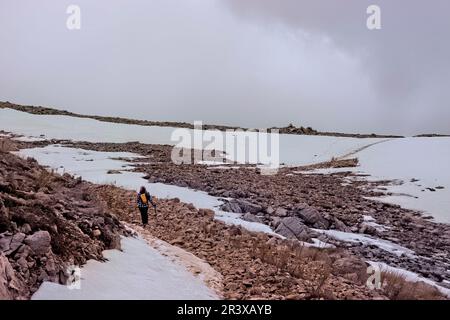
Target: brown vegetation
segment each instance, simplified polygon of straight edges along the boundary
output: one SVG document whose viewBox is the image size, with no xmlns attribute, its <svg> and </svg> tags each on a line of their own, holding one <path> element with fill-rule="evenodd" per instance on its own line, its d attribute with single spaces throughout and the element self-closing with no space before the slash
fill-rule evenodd
<svg viewBox="0 0 450 320">
<path fill-rule="evenodd" d="M 384 294 L 392 300 L 413 300 L 417 299 L 422 300 L 437 300 L 446 299 L 440 291 L 435 287 L 423 282 L 411 282 L 407 280 L 404 276 L 398 273 L 390 271 L 383 271 L 381 275 L 382 289 L 383 294 Z"/>
</svg>

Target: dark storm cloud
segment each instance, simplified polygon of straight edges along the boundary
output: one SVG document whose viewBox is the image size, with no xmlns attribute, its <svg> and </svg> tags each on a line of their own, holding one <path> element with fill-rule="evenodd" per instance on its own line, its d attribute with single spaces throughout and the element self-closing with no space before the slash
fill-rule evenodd
<svg viewBox="0 0 450 320">
<path fill-rule="evenodd" d="M 270 0 L 225 0 L 234 12 L 243 18 L 267 25 L 277 23 L 287 25 L 293 29 L 309 32 L 314 36 L 328 37 L 337 48 L 362 61 L 362 66 L 370 77 L 376 94 L 381 102 L 377 107 L 380 117 L 393 122 L 385 128 L 392 130 L 395 123 L 405 131 L 424 130 L 450 132 L 446 119 L 450 119 L 450 95 L 447 89 L 450 83 L 450 3 L 445 0 L 424 1 L 420 0 L 353 0 L 341 1 L 319 0 L 315 1 L 295 0 L 274 1 Z M 367 17 L 362 14 L 368 6 L 374 4 L 381 8 L 382 30 L 370 31 L 363 26 Z"/>
</svg>

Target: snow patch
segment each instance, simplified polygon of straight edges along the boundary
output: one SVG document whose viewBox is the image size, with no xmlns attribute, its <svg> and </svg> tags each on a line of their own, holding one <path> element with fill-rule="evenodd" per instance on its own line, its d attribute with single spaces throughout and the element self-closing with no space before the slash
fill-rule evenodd
<svg viewBox="0 0 450 320">
<path fill-rule="evenodd" d="M 108 263 L 90 260 L 81 269 L 81 289 L 70 289 L 66 286 L 49 282 L 44 282 L 36 293 L 32 296 L 32 300 L 79 300 L 83 299 L 92 300 L 123 299 L 165 300 L 170 299 L 215 299 L 219 298 L 202 281 L 168 258 L 160 254 L 157 250 L 152 248 L 142 239 L 129 237 L 121 239 L 122 251 L 115 250 L 108 250 L 103 252 L 104 256 L 108 259 Z"/>
<path fill-rule="evenodd" d="M 370 226 L 376 229 L 377 231 L 382 232 L 387 230 L 385 229 L 390 229 L 390 227 L 378 224 L 375 219 L 371 216 L 367 215 L 363 215 L 363 221 L 362 225 L 365 225 Z"/>
<path fill-rule="evenodd" d="M 340 241 L 354 243 L 359 243 L 367 245 L 373 245 L 381 249 L 394 254 L 400 256 L 404 254 L 411 257 L 415 257 L 414 251 L 411 250 L 386 240 L 372 238 L 368 236 L 347 232 L 345 232 L 334 230 L 311 229 L 319 233 L 321 233 Z"/>
</svg>

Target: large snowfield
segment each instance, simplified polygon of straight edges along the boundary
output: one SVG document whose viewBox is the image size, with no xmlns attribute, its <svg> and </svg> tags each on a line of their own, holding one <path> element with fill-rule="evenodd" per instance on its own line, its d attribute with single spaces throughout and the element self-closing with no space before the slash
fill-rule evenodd
<svg viewBox="0 0 450 320">
<path fill-rule="evenodd" d="M 55 115 L 35 115 L 10 109 L 0 109 L 0 129 L 29 137 L 53 139 L 64 139 L 78 141 L 124 143 L 122 142 L 138 141 L 142 143 L 176 145 L 179 141 L 171 139 L 172 133 L 180 128 L 122 124 L 105 122 L 89 119 Z M 280 134 L 279 139 L 279 145 L 280 149 L 279 162 L 288 165 L 305 165 L 329 160 L 335 156 L 342 156 L 366 145 L 382 140 L 380 139 L 363 139 L 319 136 L 308 136 Z M 226 134 L 225 145 L 216 149 L 225 151 L 229 154 L 234 154 L 234 147 L 235 136 L 244 134 L 242 132 L 230 133 Z M 245 162 L 246 152 L 237 152 L 237 158 L 238 162 Z M 190 147 L 190 141 L 184 141 L 182 147 Z M 204 136 L 211 135 L 213 131 L 204 131 Z M 181 129 L 189 133 L 193 137 L 193 130 Z M 250 137 L 255 133 L 249 133 Z"/>
<path fill-rule="evenodd" d="M 371 175 L 371 180 L 397 179 L 404 183 L 400 185 L 389 186 L 388 190 L 397 195 L 383 197 L 383 201 L 394 203 L 406 208 L 421 210 L 431 215 L 439 222 L 450 223 L 450 137 L 436 137 L 432 138 L 415 138 L 395 139 L 374 145 L 355 154 L 361 162 L 357 170 Z"/>
<path fill-rule="evenodd" d="M 405 208 L 421 211 L 433 217 L 436 222 L 450 223 L 450 137 L 421 138 L 415 137 L 414 138 L 392 139 L 369 147 L 350 156 L 359 158 L 360 165 L 354 168 L 320 169 L 311 171 L 312 174 L 326 174 L 347 171 L 351 171 L 358 175 L 353 179 L 363 179 L 374 181 L 392 180 L 392 183 L 386 184 L 381 191 L 393 194 L 374 199 L 385 202 L 399 205 Z"/>
</svg>

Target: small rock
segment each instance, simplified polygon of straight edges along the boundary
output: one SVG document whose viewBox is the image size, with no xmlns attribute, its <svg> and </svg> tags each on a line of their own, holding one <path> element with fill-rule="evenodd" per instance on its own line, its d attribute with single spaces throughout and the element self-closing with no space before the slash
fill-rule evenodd
<svg viewBox="0 0 450 320">
<path fill-rule="evenodd" d="M 92 233 L 94 237 L 100 237 L 102 233 L 101 232 L 99 229 L 94 229 Z"/>
<path fill-rule="evenodd" d="M 345 225 L 342 221 L 335 217 L 334 220 L 335 228 L 340 231 L 346 232 L 350 232 L 350 228 Z"/>
<path fill-rule="evenodd" d="M 278 208 L 277 208 L 274 214 L 279 217 L 286 217 L 288 215 L 288 211 L 285 209 L 280 207 Z"/>
<path fill-rule="evenodd" d="M 23 232 L 24 234 L 28 234 L 31 233 L 32 230 L 30 225 L 27 223 L 26 223 L 22 225 L 20 229 L 22 233 Z"/>
<path fill-rule="evenodd" d="M 122 172 L 118 170 L 109 170 L 108 169 L 107 174 L 121 174 Z"/>
<path fill-rule="evenodd" d="M 8 251 L 10 249 L 10 245 L 12 237 L 11 235 L 7 235 L 4 233 L 5 234 L 0 234 L 0 252 L 4 251 Z"/>
<path fill-rule="evenodd" d="M 15 252 L 21 245 L 23 242 L 26 236 L 24 233 L 16 233 L 12 238 L 10 245 L 10 249 L 4 254 L 8 255 Z"/>
<path fill-rule="evenodd" d="M 376 235 L 377 233 L 377 229 L 375 227 L 365 224 L 363 224 L 359 230 L 359 233 L 372 235 Z"/>
<path fill-rule="evenodd" d="M 274 214 L 275 211 L 272 206 L 270 206 L 266 208 L 265 211 L 266 213 L 270 215 Z"/>
<path fill-rule="evenodd" d="M 180 237 L 177 238 L 169 242 L 173 245 L 182 245 L 184 244 L 184 240 Z"/>
<path fill-rule="evenodd" d="M 274 227 L 272 228 L 277 228 L 281 221 L 281 218 L 279 217 L 273 217 L 271 223 L 271 225 Z"/>
<path fill-rule="evenodd" d="M 306 207 L 298 211 L 298 216 L 304 220 L 307 225 L 311 225 L 317 228 L 324 229 L 328 229 L 329 225 L 329 222 L 322 217 L 319 212 L 319 211 L 309 206 L 306 206 Z"/>
<path fill-rule="evenodd" d="M 24 243 L 28 245 L 36 254 L 44 254 L 48 252 L 50 250 L 51 246 L 50 247 L 51 241 L 51 237 L 48 231 L 38 231 L 33 234 L 25 238 Z"/>
</svg>

